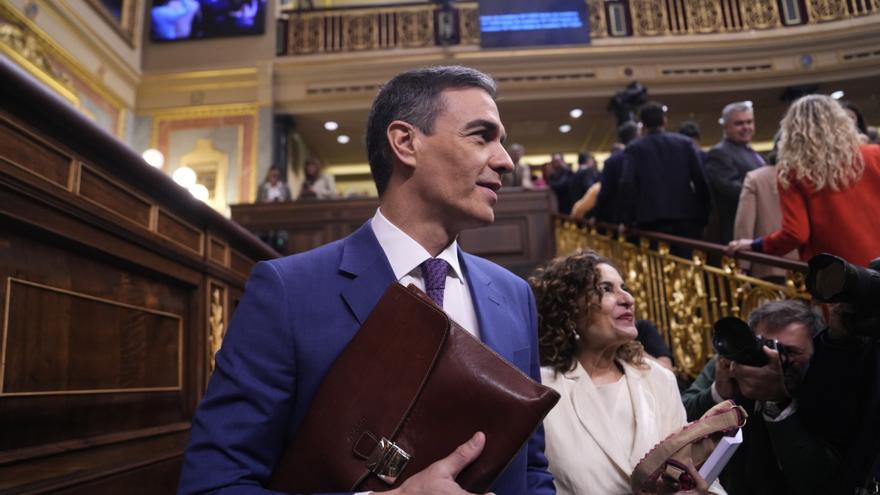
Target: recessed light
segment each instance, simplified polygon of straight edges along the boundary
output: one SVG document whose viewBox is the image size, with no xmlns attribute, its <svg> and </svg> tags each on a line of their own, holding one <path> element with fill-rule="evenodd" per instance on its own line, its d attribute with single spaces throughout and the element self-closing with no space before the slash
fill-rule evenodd
<svg viewBox="0 0 880 495">
<path fill-rule="evenodd" d="M 337 136 L 337 141 L 341 144 L 347 144 L 350 140 L 349 136 L 344 134 L 342 135 Z"/>
<path fill-rule="evenodd" d="M 570 117 L 574 119 L 576 119 L 580 118 L 583 114 L 583 110 L 579 108 L 573 108 L 569 113 Z"/>
<path fill-rule="evenodd" d="M 571 131 L 572 127 L 572 126 L 568 124 L 564 124 L 559 126 L 559 131 L 562 133 L 567 133 Z"/>
<path fill-rule="evenodd" d="M 338 129 L 339 125 L 337 122 L 333 121 L 326 121 L 324 124 L 324 128 L 329 131 L 334 131 Z"/>
<path fill-rule="evenodd" d="M 835 91 L 830 94 L 831 97 L 836 100 L 840 100 L 845 95 L 844 91 L 840 90 L 836 91 Z"/>
</svg>

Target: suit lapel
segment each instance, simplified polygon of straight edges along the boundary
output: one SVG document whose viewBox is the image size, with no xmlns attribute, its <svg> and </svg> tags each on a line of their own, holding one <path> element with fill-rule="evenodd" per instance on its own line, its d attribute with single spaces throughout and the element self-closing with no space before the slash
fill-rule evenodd
<svg viewBox="0 0 880 495">
<path fill-rule="evenodd" d="M 659 405 L 649 401 L 648 395 L 645 390 L 641 372 L 632 366 L 625 363 L 621 363 L 624 370 L 632 405 L 635 422 L 634 443 L 630 458 L 631 468 L 635 467 L 641 459 L 657 442 L 658 437 L 656 411 L 659 411 Z"/>
<path fill-rule="evenodd" d="M 459 259 L 467 280 L 470 293 L 480 328 L 481 341 L 508 361 L 513 362 L 513 350 L 508 332 L 516 324 L 504 307 L 510 304 L 506 297 L 495 288 L 491 279 L 478 265 L 471 260 L 471 256 L 465 253 L 459 249 Z"/>
<path fill-rule="evenodd" d="M 393 270 L 376 238 L 368 221 L 355 232 L 344 240 L 342 255 L 339 270 L 353 279 L 342 291 L 341 296 L 361 324 L 363 323 L 391 283 L 395 281 Z"/>
<path fill-rule="evenodd" d="M 613 428 L 617 424 L 605 409 L 594 384 L 582 366 L 578 363 L 576 369 L 565 375 L 573 379 L 572 392 L 569 396 L 578 419 L 600 447 L 607 457 L 627 476 L 631 474 L 633 467 L 630 463 L 627 448 L 621 445 L 614 433 Z"/>
</svg>

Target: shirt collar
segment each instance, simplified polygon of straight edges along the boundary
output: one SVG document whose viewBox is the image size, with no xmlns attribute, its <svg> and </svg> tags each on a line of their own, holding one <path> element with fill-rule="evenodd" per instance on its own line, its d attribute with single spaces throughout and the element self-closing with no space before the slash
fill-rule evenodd
<svg viewBox="0 0 880 495">
<path fill-rule="evenodd" d="M 394 272 L 395 278 L 399 281 L 405 276 L 410 274 L 420 266 L 422 262 L 432 257 L 425 248 L 403 231 L 389 221 L 381 212 L 381 208 L 378 208 L 371 222 L 372 229 Z M 458 247 L 456 239 L 435 257 L 447 261 L 452 269 L 453 275 L 463 284 L 464 280 L 458 257 Z"/>
</svg>

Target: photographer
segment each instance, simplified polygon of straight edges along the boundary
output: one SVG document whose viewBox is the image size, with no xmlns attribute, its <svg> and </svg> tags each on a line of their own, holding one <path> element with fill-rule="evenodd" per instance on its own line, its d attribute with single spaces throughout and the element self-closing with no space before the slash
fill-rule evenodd
<svg viewBox="0 0 880 495">
<path fill-rule="evenodd" d="M 769 363 L 760 367 L 744 365 L 719 356 L 709 361 L 695 382 L 681 395 L 689 420 L 697 419 L 716 403 L 726 399 L 734 399 L 751 413 L 748 422 L 743 429 L 743 442 L 721 475 L 721 481 L 730 494 L 790 494 L 826 493 L 831 476 L 838 471 L 841 461 L 837 452 L 825 439 L 825 430 L 805 427 L 800 398 L 804 377 L 811 365 L 813 353 L 813 337 L 822 329 L 822 321 L 803 301 L 772 301 L 751 312 L 749 325 L 757 336 L 781 344 L 782 353 L 757 341 Z"/>
<path fill-rule="evenodd" d="M 829 327 L 814 340 L 815 353 L 803 384 L 803 392 L 800 397 L 804 423 L 810 431 L 823 431 L 823 437 L 833 449 L 841 453 L 842 466 L 834 478 L 835 493 L 852 494 L 877 493 L 880 472 L 877 468 L 880 455 L 880 338 L 880 308 L 877 303 L 880 298 L 880 258 L 871 261 L 868 269 L 853 265 L 842 259 L 824 253 L 811 259 L 807 287 L 816 300 L 831 303 L 827 306 Z"/>
</svg>

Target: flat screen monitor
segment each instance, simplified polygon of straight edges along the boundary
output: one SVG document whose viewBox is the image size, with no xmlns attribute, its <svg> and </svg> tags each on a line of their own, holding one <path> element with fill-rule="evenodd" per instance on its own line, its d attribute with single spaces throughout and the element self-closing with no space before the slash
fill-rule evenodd
<svg viewBox="0 0 880 495">
<path fill-rule="evenodd" d="M 216 38 L 264 34 L 265 29 L 266 0 L 153 0 L 150 10 L 151 40 L 160 42 Z"/>
<path fill-rule="evenodd" d="M 481 40 L 481 46 L 485 48 L 554 45 L 566 45 L 589 44 L 590 38 L 589 17 L 586 2 L 582 0 L 479 0 L 479 13 Z"/>
</svg>

